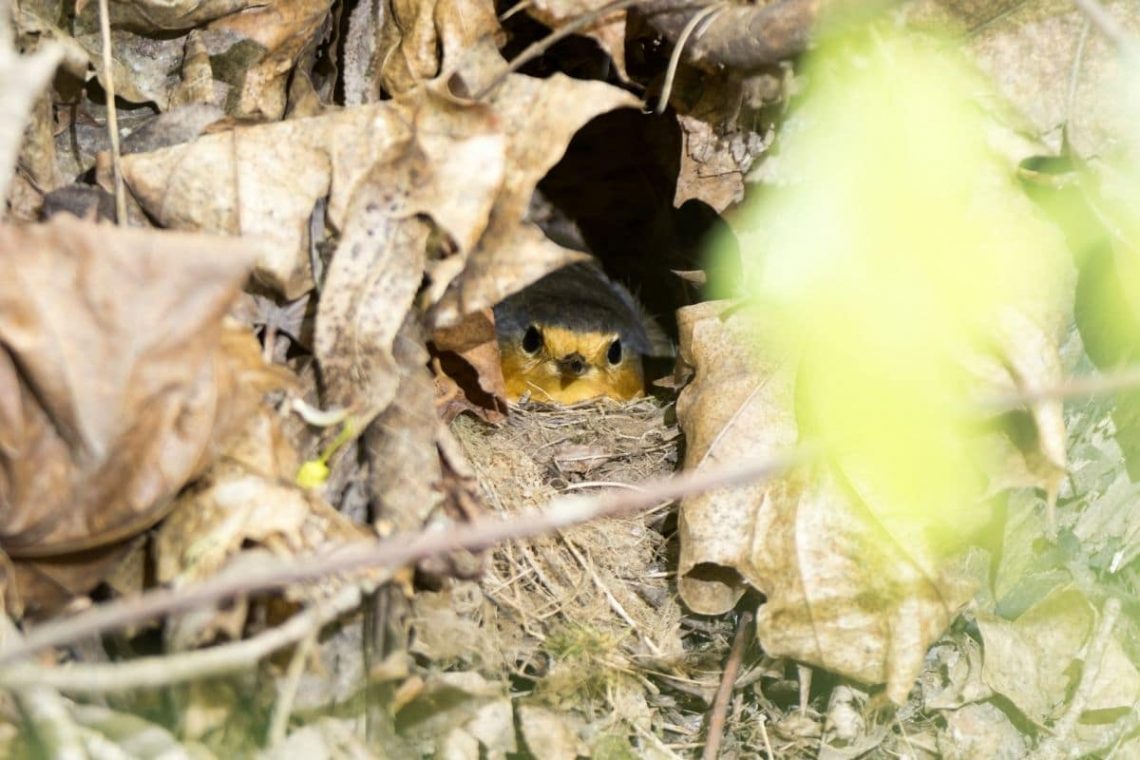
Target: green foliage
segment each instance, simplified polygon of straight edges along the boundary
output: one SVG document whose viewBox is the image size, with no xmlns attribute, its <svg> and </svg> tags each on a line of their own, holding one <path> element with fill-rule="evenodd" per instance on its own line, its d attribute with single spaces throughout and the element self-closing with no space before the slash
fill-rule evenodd
<svg viewBox="0 0 1140 760">
<path fill-rule="evenodd" d="M 752 292 L 783 345 L 802 358 L 797 410 L 804 432 L 823 440 L 865 502 L 894 529 L 921 536 L 933 549 L 948 549 L 988 518 L 975 447 L 967 423 L 977 379 L 967 371 L 982 356 L 1002 361 L 1009 313 L 1021 315 L 1047 335 L 1061 319 L 1069 262 L 1059 233 L 1041 217 L 1013 182 L 1011 170 L 987 147 L 988 120 L 978 104 L 985 85 L 944 45 L 935 40 L 874 29 L 825 44 L 804 67 L 809 89 L 785 130 L 779 160 L 784 185 L 756 202 L 748 222 L 761 232 L 743 254 Z"/>
</svg>

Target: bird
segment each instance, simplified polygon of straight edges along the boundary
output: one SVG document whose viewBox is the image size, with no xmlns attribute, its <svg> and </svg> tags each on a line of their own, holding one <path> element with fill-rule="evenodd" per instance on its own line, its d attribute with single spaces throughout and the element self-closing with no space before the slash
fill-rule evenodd
<svg viewBox="0 0 1140 760">
<path fill-rule="evenodd" d="M 581 262 L 558 269 L 499 303 L 494 309 L 496 332 L 507 399 L 513 403 L 525 399 L 564 405 L 601 397 L 624 401 L 645 395 L 643 357 L 654 354 L 653 326 L 629 290 L 608 278 L 594 262 Z"/>
</svg>

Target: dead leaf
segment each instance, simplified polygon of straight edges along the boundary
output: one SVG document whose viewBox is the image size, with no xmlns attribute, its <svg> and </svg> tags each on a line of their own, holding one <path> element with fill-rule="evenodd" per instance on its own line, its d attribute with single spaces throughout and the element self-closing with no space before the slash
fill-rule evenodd
<svg viewBox="0 0 1140 760">
<path fill-rule="evenodd" d="M 973 593 L 973 584 L 933 557 L 921 555 L 918 547 L 890 534 L 843 482 L 823 466 L 794 473 L 771 483 L 688 498 L 681 504 L 679 590 L 687 605 L 704 614 L 721 614 L 736 604 L 748 583 L 768 597 L 758 613 L 758 638 L 767 653 L 807 662 L 867 683 L 886 683 L 888 696 L 901 705 L 922 668 L 926 652 Z M 766 344 L 746 312 L 726 313 L 726 304 L 713 302 L 685 308 L 679 314 L 681 360 L 695 368 L 695 378 L 678 399 L 678 418 L 687 437 L 686 468 L 728 464 L 749 457 L 765 458 L 790 449 L 797 441 L 794 401 L 795 366 L 790 357 L 762 353 Z"/>
<path fill-rule="evenodd" d="M 133 0 L 129 2 L 110 4 L 110 19 L 113 26 L 149 32 L 162 31 L 179 31 L 202 25 L 213 20 L 265 5 L 264 0 Z M 97 9 L 97 2 L 80 3 L 80 11 Z"/>
<path fill-rule="evenodd" d="M 44 226 L 0 229 L 9 274 L 0 308 L 0 327 L 4 348 L 4 449 L 8 511 L 2 533 L 5 549 L 14 554 L 47 554 L 105 543 L 155 521 L 155 509 L 204 464 L 217 437 L 241 419 L 225 420 L 242 406 L 230 394 L 220 352 L 221 320 L 249 263 L 248 251 L 240 244 L 195 236 L 116 230 L 61 217 Z"/>
<path fill-rule="evenodd" d="M 1058 718 L 1072 694 L 1088 642 L 1096 627 L 1097 613 L 1080 591 L 1070 586 L 1056 589 L 1012 622 L 990 615 L 978 616 L 978 623 L 984 642 L 983 676 L 989 686 L 1008 699 L 1029 718 L 1040 725 Z M 1140 675 L 1114 636 L 1108 643 L 1086 710 L 1129 710 L 1140 700 Z"/>
<path fill-rule="evenodd" d="M 489 115 L 478 107 L 441 109 L 440 120 L 455 115 L 454 125 L 439 124 L 429 118 L 436 100 L 423 93 L 403 100 L 351 109 L 319 117 L 207 135 L 189 143 L 149 153 L 124 156 L 124 176 L 132 192 L 149 214 L 165 227 L 240 235 L 260 247 L 258 277 L 292 300 L 311 287 L 309 268 L 309 218 L 318 199 L 328 196 L 328 223 L 336 229 L 347 230 L 349 209 L 362 182 L 372 173 L 374 181 L 383 181 L 386 165 L 398 172 L 397 159 L 408 151 L 427 151 L 421 162 L 439 172 L 456 172 L 435 181 L 447 183 L 460 202 L 438 205 L 449 218 L 436 220 L 450 233 L 465 242 L 479 235 L 479 216 L 485 217 L 491 201 L 476 188 L 498 185 L 494 143 L 500 139 L 490 134 Z M 453 140 L 461 141 L 468 149 L 460 152 Z"/>
<path fill-rule="evenodd" d="M 575 80 L 561 74 L 542 80 L 512 74 L 490 96 L 491 105 L 508 138 L 504 180 L 482 239 L 471 253 L 461 276 L 429 269 L 433 298 L 439 302 L 429 314 L 429 324 L 433 329 L 457 324 L 464 315 L 490 307 L 562 265 L 586 259 L 584 255 L 551 242 L 536 225 L 524 221 L 537 183 L 562 156 L 572 136 L 594 116 L 625 106 L 634 106 L 638 102 L 626 92 L 605 83 Z M 458 76 L 467 90 L 474 91 L 504 65 L 497 51 L 477 48 L 462 63 Z"/>
<path fill-rule="evenodd" d="M 434 404 L 434 386 L 427 366 L 428 354 L 414 316 L 408 318 L 396 340 L 394 355 L 398 385 L 396 396 L 398 400 L 377 417 L 365 438 L 370 471 L 370 489 L 375 502 L 374 519 L 382 521 L 385 534 L 392 531 L 414 531 L 422 527 L 443 499 L 440 483 L 442 475 L 436 444 L 439 423 Z"/>
<path fill-rule="evenodd" d="M 470 410 L 489 422 L 501 422 L 505 413 L 505 389 L 492 310 L 483 310 L 469 315 L 456 327 L 438 329 L 433 333 L 430 346 L 434 356 L 436 399 L 444 424 L 449 423 L 457 414 Z"/>
<path fill-rule="evenodd" d="M 264 370 L 257 347 L 247 333 L 224 331 L 221 321 L 250 262 L 249 251 L 241 244 L 198 236 L 123 230 L 80 222 L 63 215 L 43 226 L 0 229 L 9 275 L 0 285 L 0 387 L 0 464 L 4 473 L 0 488 L 7 506 L 0 532 L 5 551 L 16 557 L 48 557 L 110 545 L 149 527 L 165 514 L 175 493 L 210 461 L 217 445 L 240 425 L 268 384 L 280 382 Z M 89 588 L 100 579 L 91 573 L 81 581 Z"/>
<path fill-rule="evenodd" d="M 1088 20 L 1075 4 L 1062 0 L 1038 0 L 1031 2 L 972 3 L 947 0 L 924 0 L 905 8 L 912 23 L 922 28 L 947 30 L 962 37 L 962 46 L 993 82 L 999 94 L 1015 109 L 1030 133 L 1045 142 L 1053 152 L 1060 153 L 1063 128 L 1071 148 L 1083 158 L 1103 154 L 1132 127 L 1125 99 L 1118 96 L 1123 60 L 1113 43 L 1088 26 Z M 1134 4 L 1120 0 L 1100 4 L 1124 29 L 1140 35 L 1140 17 Z"/>
<path fill-rule="evenodd" d="M 376 47 L 367 70 L 370 81 L 365 97 L 366 101 L 378 99 L 380 88 L 392 95 L 399 95 L 425 83 L 444 71 L 452 69 L 457 55 L 462 55 L 479 40 L 496 36 L 500 30 L 493 3 L 482 0 L 396 0 L 386 3 Z"/>
<path fill-rule="evenodd" d="M 503 176 L 503 137 L 489 132 L 492 116 L 485 108 L 454 103 L 422 89 L 394 103 L 409 122 L 410 132 L 357 186 L 338 247 L 329 268 L 324 291 L 338 294 L 336 298 L 323 298 L 318 309 L 315 350 L 324 375 L 327 401 L 335 405 L 359 410 L 361 425 L 392 402 L 398 383 L 393 344 L 423 280 L 427 258 L 426 245 L 431 229 L 419 216 L 429 213 L 461 255 L 473 248 L 487 226 L 489 214 Z"/>
<path fill-rule="evenodd" d="M 795 374 L 792 359 L 763 360 L 745 349 L 752 341 L 752 322 L 741 313 L 726 314 L 730 306 L 724 302 L 705 302 L 678 311 L 681 363 L 697 369 L 696 378 L 679 394 L 676 411 L 687 441 L 685 466 L 687 470 L 731 462 L 743 454 L 759 458 L 785 451 L 796 443 L 798 435 L 792 404 Z M 680 520 L 681 552 L 678 569 L 678 588 L 686 604 L 700 614 L 722 614 L 733 607 L 745 590 L 737 569 L 747 564 L 756 537 L 756 511 L 766 500 L 770 485 L 756 485 L 690 497 L 682 502 Z"/>
<path fill-rule="evenodd" d="M 228 114 L 236 117 L 263 120 L 277 120 L 284 114 L 286 103 L 286 87 L 298 58 L 328 20 L 331 0 L 278 0 L 274 2 L 254 4 L 243 12 L 224 15 L 211 22 L 203 33 L 203 41 L 210 54 L 215 78 L 230 84 L 232 89 L 226 105 Z"/>
<path fill-rule="evenodd" d="M 784 478 L 759 507 L 753 531 L 755 542 L 749 565 L 739 568 L 743 576 L 768 597 L 758 614 L 758 637 L 767 653 L 803 661 L 869 684 L 885 683 L 888 698 L 902 705 L 922 669 L 928 647 L 941 635 L 975 591 L 975 583 L 950 564 L 922 555 L 920 549 L 889 533 L 843 483 L 826 471 L 814 470 Z"/>
</svg>

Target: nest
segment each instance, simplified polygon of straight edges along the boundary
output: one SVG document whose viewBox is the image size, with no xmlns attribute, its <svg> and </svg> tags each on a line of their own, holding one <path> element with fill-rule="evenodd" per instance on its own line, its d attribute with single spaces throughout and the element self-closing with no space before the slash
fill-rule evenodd
<svg viewBox="0 0 1140 760">
<path fill-rule="evenodd" d="M 417 652 L 439 666 L 473 668 L 494 679 L 508 674 L 514 691 L 530 693 L 524 700 L 580 718 L 595 736 L 661 737 L 661 690 L 646 675 L 688 682 L 693 663 L 684 641 L 683 613 L 674 582 L 675 551 L 670 533 L 676 505 L 666 504 L 648 514 L 596 522 L 496 549 L 480 582 L 461 583 L 444 592 L 416 595 Z M 507 513 L 544 504 L 561 493 L 621 487 L 674 472 L 680 459 L 681 438 L 671 404 L 651 398 L 624 403 L 598 402 L 570 407 L 527 405 L 513 410 L 508 422 L 496 428 L 466 416 L 453 422 L 453 431 L 464 446 L 489 508 Z M 699 688 L 703 696 L 714 686 L 719 662 L 708 662 L 709 682 Z"/>
</svg>

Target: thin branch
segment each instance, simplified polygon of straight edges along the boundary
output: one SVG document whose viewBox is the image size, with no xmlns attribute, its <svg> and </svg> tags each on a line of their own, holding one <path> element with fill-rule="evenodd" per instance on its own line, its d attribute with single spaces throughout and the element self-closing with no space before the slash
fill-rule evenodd
<svg viewBox="0 0 1140 760">
<path fill-rule="evenodd" d="M 267 736 L 266 746 L 272 750 L 285 739 L 297 692 L 309 658 L 320 632 L 321 625 L 313 627 L 297 646 L 294 652 L 276 701 Z"/>
<path fill-rule="evenodd" d="M 663 655 L 662 651 L 652 639 L 629 614 L 621 603 L 613 594 L 597 572 L 592 563 L 587 561 L 578 550 L 572 541 L 563 534 L 560 538 L 571 554 L 579 564 L 591 577 L 596 587 L 601 591 L 612 611 L 624 621 L 643 643 L 653 656 L 659 657 Z"/>
<path fill-rule="evenodd" d="M 79 692 L 99 693 L 152 688 L 221 675 L 251 667 L 272 653 L 313 635 L 325 625 L 359 604 L 361 593 L 358 587 L 351 585 L 344 587 L 331 599 L 313 604 L 281 625 L 245 640 L 205 649 L 170 655 L 146 657 L 119 663 L 47 667 L 30 664 L 18 664 L 0 670 L 0 686 L 11 689 L 21 689 L 33 686 L 48 687 L 72 693 Z"/>
<path fill-rule="evenodd" d="M 990 394 L 980 400 L 977 406 L 988 412 L 999 412 L 1019 409 L 1026 405 L 1048 400 L 1090 397 L 1108 395 L 1140 387 L 1140 366 L 1133 366 L 1102 374 L 1073 376 L 1058 384 L 1006 393 Z"/>
<path fill-rule="evenodd" d="M 1126 32 L 1117 19 L 1108 12 L 1095 0 L 1073 0 L 1074 3 L 1100 33 L 1119 49 L 1126 49 L 1131 43 L 1130 35 Z"/>
<path fill-rule="evenodd" d="M 24 640 L 0 649 L 0 664 L 11 662 L 45 648 L 66 644 L 108 631 L 247 594 L 268 591 L 337 574 L 356 572 L 371 568 L 397 568 L 428 557 L 462 549 L 479 550 L 509 541 L 548 533 L 596 519 L 634 513 L 657 506 L 661 502 L 711 490 L 745 485 L 769 478 L 809 459 L 807 452 L 794 450 L 764 460 L 728 468 L 709 468 L 647 482 L 640 491 L 603 492 L 593 496 L 563 496 L 552 500 L 545 510 L 523 510 L 504 520 L 500 515 L 489 515 L 444 531 L 432 531 L 346 545 L 327 553 L 268 562 L 261 568 L 231 576 L 218 577 L 194 586 L 175 589 L 161 589 L 98 606 L 64 619 L 55 620 L 28 632 Z"/>
<path fill-rule="evenodd" d="M 688 21 L 675 43 L 666 72 L 664 83 L 655 111 L 658 115 L 663 114 L 668 106 L 671 91 L 682 53 L 691 36 L 696 33 L 699 38 L 697 27 L 705 21 L 705 28 L 714 21 L 716 16 L 723 12 L 728 6 L 728 2 L 720 2 L 700 10 Z"/>
<path fill-rule="evenodd" d="M 501 85 L 510 75 L 532 60 L 542 55 L 559 41 L 589 26 L 599 19 L 616 12 L 627 9 L 646 1 L 644 0 L 616 0 L 587 13 L 582 14 L 552 32 L 547 36 L 531 44 L 512 60 L 504 70 L 473 96 L 473 100 L 482 100 Z"/>
<path fill-rule="evenodd" d="M 747 642 L 747 634 L 754 615 L 750 612 L 745 612 L 740 615 L 735 636 L 720 684 L 711 709 L 706 743 L 702 755 L 702 760 L 714 760 L 718 757 L 727 718 L 727 709 L 741 665 Z"/>
<path fill-rule="evenodd" d="M 108 0 L 99 0 L 100 31 L 102 46 L 103 70 L 103 86 L 105 91 L 107 114 L 107 127 L 109 132 L 117 223 L 122 226 L 127 225 L 126 203 L 121 164 L 121 157 L 113 72 L 112 43 L 109 15 Z"/>
<path fill-rule="evenodd" d="M 81 760 L 86 757 L 78 728 L 73 721 L 66 701 L 54 690 L 37 682 L 22 688 L 13 690 L 12 696 L 25 722 L 25 726 L 38 745 L 38 749 L 44 756 L 69 760 Z M 5 615 L 0 614 L 0 638 L 7 640 L 19 640 L 20 634 L 14 623 Z"/>
</svg>

